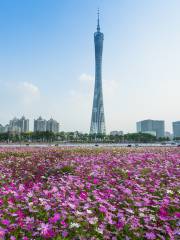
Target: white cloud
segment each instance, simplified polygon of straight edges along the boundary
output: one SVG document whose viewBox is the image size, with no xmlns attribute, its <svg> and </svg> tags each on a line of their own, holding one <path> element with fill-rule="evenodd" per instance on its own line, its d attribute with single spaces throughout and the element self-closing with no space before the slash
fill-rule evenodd
<svg viewBox="0 0 180 240">
<path fill-rule="evenodd" d="M 17 86 L 17 90 L 20 98 L 22 99 L 23 103 L 28 104 L 30 104 L 36 100 L 39 99 L 40 95 L 40 91 L 38 87 L 35 85 L 29 82 L 20 82 Z"/>
<path fill-rule="evenodd" d="M 94 79 L 91 75 L 84 73 L 82 73 L 79 78 L 80 82 L 92 83 Z"/>
<path fill-rule="evenodd" d="M 38 94 L 39 96 L 39 91 L 38 87 L 31 83 L 27 82 L 21 82 L 19 85 L 19 89 L 24 90 L 22 91 L 26 91 L 26 93 L 33 95 L 37 95 Z"/>
</svg>

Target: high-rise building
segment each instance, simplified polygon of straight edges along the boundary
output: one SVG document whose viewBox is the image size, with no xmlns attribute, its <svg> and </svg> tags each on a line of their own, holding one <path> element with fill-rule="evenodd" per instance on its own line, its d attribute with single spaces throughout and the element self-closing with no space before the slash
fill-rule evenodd
<svg viewBox="0 0 180 240">
<path fill-rule="evenodd" d="M 144 120 L 136 123 L 137 128 L 137 132 L 148 133 L 153 135 L 157 137 L 157 138 L 164 137 L 165 135 L 165 130 L 164 121 L 162 120 L 153 120 L 147 119 L 149 120 Z"/>
<path fill-rule="evenodd" d="M 29 130 L 29 119 L 26 119 L 24 116 L 20 119 L 16 118 L 16 117 L 11 120 L 10 119 L 9 125 L 9 129 L 8 131 L 12 132 L 16 132 L 21 133 L 28 132 Z"/>
<path fill-rule="evenodd" d="M 117 131 L 111 131 L 110 134 L 112 136 L 123 136 L 123 131 L 119 131 L 115 130 Z"/>
<path fill-rule="evenodd" d="M 173 137 L 176 138 L 180 138 L 180 121 L 177 121 L 172 123 L 173 127 Z"/>
<path fill-rule="evenodd" d="M 23 133 L 29 132 L 29 119 L 26 119 L 23 115 L 21 119 L 19 119 L 19 125 L 21 129 L 21 132 L 25 132 Z"/>
<path fill-rule="evenodd" d="M 40 116 L 38 119 L 34 120 L 34 132 L 45 132 L 46 130 L 47 125 L 47 121 Z"/>
<path fill-rule="evenodd" d="M 0 124 L 0 133 L 1 133 L 5 132 L 5 128 Z"/>
<path fill-rule="evenodd" d="M 9 124 L 6 124 L 4 127 L 4 132 L 9 132 L 10 131 L 10 127 Z"/>
<path fill-rule="evenodd" d="M 97 30 L 94 34 L 95 54 L 95 80 L 94 93 L 93 106 L 91 119 L 90 134 L 104 134 L 106 133 L 105 126 L 105 120 L 104 111 L 103 100 L 102 81 L 102 58 L 103 46 L 104 34 L 100 32 L 99 16 L 99 12 L 98 10 L 98 15 Z"/>
<path fill-rule="evenodd" d="M 46 130 L 50 132 L 57 133 L 59 132 L 59 123 L 51 118 L 51 119 L 47 121 L 47 125 Z"/>
<path fill-rule="evenodd" d="M 21 131 L 19 124 L 19 119 L 15 117 L 13 119 L 9 121 L 9 130 L 7 131 L 12 132 L 20 133 Z"/>
</svg>

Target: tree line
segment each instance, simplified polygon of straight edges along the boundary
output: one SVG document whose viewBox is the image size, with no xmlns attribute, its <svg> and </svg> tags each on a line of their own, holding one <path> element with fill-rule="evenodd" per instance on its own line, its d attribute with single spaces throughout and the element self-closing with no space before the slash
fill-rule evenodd
<svg viewBox="0 0 180 240">
<path fill-rule="evenodd" d="M 38 132 L 18 133 L 20 134 L 14 133 L 0 133 L 0 142 L 25 142 L 29 143 L 30 142 L 62 142 L 83 143 L 99 142 L 110 143 L 151 143 L 159 141 L 167 141 L 170 139 L 168 138 L 160 138 L 158 139 L 154 136 L 150 134 L 144 133 L 130 133 L 122 135 L 115 135 L 93 134 L 89 134 L 85 133 L 85 134 L 78 132 L 62 132 L 56 133 L 45 131 L 47 132 Z"/>
</svg>

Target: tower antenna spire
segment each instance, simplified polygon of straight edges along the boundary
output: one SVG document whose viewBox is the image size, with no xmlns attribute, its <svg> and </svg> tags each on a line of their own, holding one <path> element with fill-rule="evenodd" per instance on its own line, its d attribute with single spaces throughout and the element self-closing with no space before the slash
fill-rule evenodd
<svg viewBox="0 0 180 240">
<path fill-rule="evenodd" d="M 100 32 L 100 28 L 99 19 L 99 9 L 98 7 L 97 18 L 98 16 L 97 23 L 97 31 Z"/>
</svg>

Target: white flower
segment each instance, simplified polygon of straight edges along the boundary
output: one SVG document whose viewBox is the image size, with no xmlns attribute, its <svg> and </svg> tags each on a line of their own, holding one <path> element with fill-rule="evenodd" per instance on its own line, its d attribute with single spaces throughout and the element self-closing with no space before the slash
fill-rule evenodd
<svg viewBox="0 0 180 240">
<path fill-rule="evenodd" d="M 168 195 L 169 194 L 173 194 L 173 191 L 171 190 L 167 190 Z"/>
<path fill-rule="evenodd" d="M 70 208 L 75 209 L 77 207 L 73 204 L 69 203 Z"/>
<path fill-rule="evenodd" d="M 130 213 L 134 213 L 135 212 L 131 209 L 126 209 L 126 211 Z"/>
<path fill-rule="evenodd" d="M 87 213 L 90 214 L 92 214 L 92 210 L 88 209 L 87 208 Z"/>
<path fill-rule="evenodd" d="M 146 215 L 143 213 L 139 213 L 140 218 L 141 217 L 144 217 Z"/>
<path fill-rule="evenodd" d="M 150 214 L 149 216 L 152 221 L 156 221 L 156 219 L 154 215 Z"/>
<path fill-rule="evenodd" d="M 76 214 L 79 215 L 83 215 L 83 212 L 77 211 L 76 210 Z"/>
<path fill-rule="evenodd" d="M 103 234 L 103 230 L 99 228 L 97 228 L 96 231 L 101 234 Z"/>
<path fill-rule="evenodd" d="M 79 228 L 81 226 L 77 223 L 70 223 L 70 228 Z"/>
<path fill-rule="evenodd" d="M 31 208 L 33 206 L 33 202 L 29 202 L 28 204 Z"/>
<path fill-rule="evenodd" d="M 30 193 L 29 191 L 27 195 L 30 199 L 33 195 L 33 194 L 30 190 Z"/>
<path fill-rule="evenodd" d="M 89 223 L 92 224 L 96 224 L 98 222 L 98 218 L 97 217 L 93 217 L 93 218 L 88 219 Z"/>
</svg>

